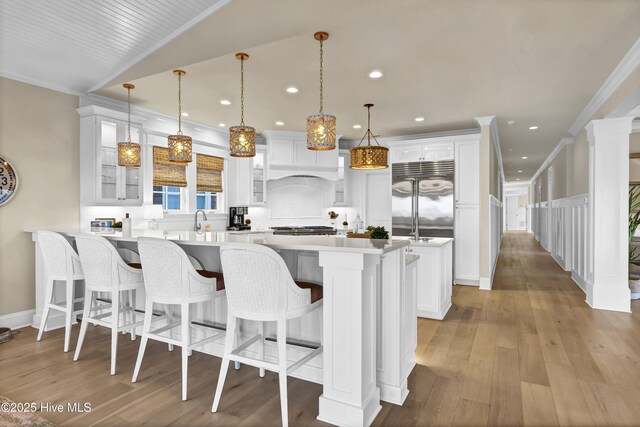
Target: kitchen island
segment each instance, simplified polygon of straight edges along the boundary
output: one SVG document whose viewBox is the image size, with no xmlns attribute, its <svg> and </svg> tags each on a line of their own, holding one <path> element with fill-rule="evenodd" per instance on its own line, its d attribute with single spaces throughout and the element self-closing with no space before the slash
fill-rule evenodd
<svg viewBox="0 0 640 427">
<path fill-rule="evenodd" d="M 415 312 L 416 302 L 415 281 L 405 281 L 405 255 L 409 242 L 394 240 L 384 241 L 364 239 L 350 239 L 332 236 L 279 236 L 268 233 L 194 232 L 151 230 L 135 230 L 124 232 L 109 230 L 109 233 L 99 232 L 118 248 L 134 257 L 137 251 L 137 237 L 156 237 L 174 241 L 207 270 L 220 271 L 219 247 L 228 243 L 252 243 L 268 246 L 281 254 L 294 278 L 322 283 L 324 288 L 323 309 L 304 318 L 289 321 L 287 338 L 292 344 L 289 353 L 292 359 L 298 359 L 304 351 L 302 347 L 296 352 L 296 342 L 305 345 L 323 345 L 324 353 L 296 371 L 295 376 L 322 384 L 324 393 L 320 396 L 318 419 L 337 425 L 370 425 L 381 408 L 380 400 L 402 405 L 408 393 L 407 378 L 415 364 L 416 329 L 417 323 Z M 193 314 L 204 323 L 218 325 L 226 323 L 226 303 L 222 297 L 211 307 L 206 306 Z M 39 325 L 44 287 L 42 264 L 36 242 L 36 279 L 37 307 L 33 325 Z M 208 344 L 199 350 L 220 357 L 223 351 L 222 341 Z M 253 325 L 246 321 L 241 327 L 241 337 L 250 336 Z M 71 239 L 77 234 L 88 230 L 56 230 Z M 266 349 L 266 358 L 276 359 L 275 347 Z"/>
</svg>

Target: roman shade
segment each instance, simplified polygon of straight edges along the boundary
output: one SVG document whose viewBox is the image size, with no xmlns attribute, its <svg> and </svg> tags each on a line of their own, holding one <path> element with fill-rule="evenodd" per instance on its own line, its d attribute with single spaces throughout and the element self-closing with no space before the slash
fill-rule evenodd
<svg viewBox="0 0 640 427">
<path fill-rule="evenodd" d="M 224 159 L 219 157 L 200 154 L 196 154 L 197 178 L 197 184 L 196 182 L 197 191 L 201 191 L 219 193 L 223 191 L 222 186 L 222 172 L 224 168 Z"/>
<path fill-rule="evenodd" d="M 169 150 L 163 147 L 153 146 L 153 186 L 160 186 L 187 187 L 186 170 L 186 165 L 169 161 Z"/>
</svg>

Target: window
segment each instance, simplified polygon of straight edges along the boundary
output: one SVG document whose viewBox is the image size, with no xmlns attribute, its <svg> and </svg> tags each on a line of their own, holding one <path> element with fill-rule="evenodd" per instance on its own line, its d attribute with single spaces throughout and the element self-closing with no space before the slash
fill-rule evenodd
<svg viewBox="0 0 640 427">
<path fill-rule="evenodd" d="M 153 205 L 162 205 L 163 211 L 181 211 L 181 187 L 165 186 L 153 186 Z"/>
<path fill-rule="evenodd" d="M 206 210 L 216 210 L 218 206 L 218 193 L 212 192 L 198 191 L 196 197 L 196 208 Z"/>
</svg>

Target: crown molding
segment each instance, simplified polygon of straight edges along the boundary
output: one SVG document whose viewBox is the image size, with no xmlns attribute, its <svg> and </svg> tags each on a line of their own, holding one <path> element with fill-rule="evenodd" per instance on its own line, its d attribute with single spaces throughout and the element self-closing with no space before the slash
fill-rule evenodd
<svg viewBox="0 0 640 427">
<path fill-rule="evenodd" d="M 39 87 L 63 93 L 80 97 L 84 95 L 83 93 L 76 91 L 66 87 L 50 84 L 46 82 L 39 80 L 30 78 L 0 70 L 0 77 Z"/>
<path fill-rule="evenodd" d="M 193 27 L 218 10 L 222 8 L 232 1 L 230 0 L 218 0 L 217 2 L 187 22 L 143 52 L 124 64 L 120 66 L 113 71 L 109 73 L 106 77 L 89 89 L 89 92 L 93 92 L 100 89 L 107 84 L 153 53 L 167 44 Z"/>
<path fill-rule="evenodd" d="M 618 88 L 640 64 L 640 37 L 630 49 L 606 80 L 569 129 L 572 136 L 576 136 L 587 124 L 598 110 L 612 95 Z"/>
<path fill-rule="evenodd" d="M 545 160 L 530 180 L 530 182 L 535 181 L 540 174 L 549 166 L 565 146 L 568 145 L 573 144 L 574 140 L 573 137 L 563 137 L 559 142 L 554 149 Z"/>
<path fill-rule="evenodd" d="M 474 118 L 474 119 L 478 124 L 480 126 L 488 126 L 492 124 L 492 123 L 495 119 L 495 115 L 490 115 L 492 116 L 483 116 Z"/>
</svg>

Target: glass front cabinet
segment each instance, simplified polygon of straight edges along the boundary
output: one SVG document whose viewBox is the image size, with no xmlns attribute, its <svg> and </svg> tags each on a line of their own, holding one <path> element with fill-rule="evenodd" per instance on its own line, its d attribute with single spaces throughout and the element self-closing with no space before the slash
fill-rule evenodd
<svg viewBox="0 0 640 427">
<path fill-rule="evenodd" d="M 262 205 L 266 204 L 266 147 L 256 147 L 256 155 L 252 158 L 251 179 L 251 205 Z"/>
<path fill-rule="evenodd" d="M 83 112 L 88 113 L 87 109 L 96 107 L 92 106 L 80 108 L 80 160 L 81 182 L 81 204 L 86 205 L 142 205 L 143 184 L 142 168 L 127 168 L 118 166 L 117 151 L 117 142 L 127 141 L 127 121 L 97 114 L 88 114 L 83 116 Z M 143 135 L 141 125 L 131 123 L 131 141 L 141 144 Z"/>
</svg>

